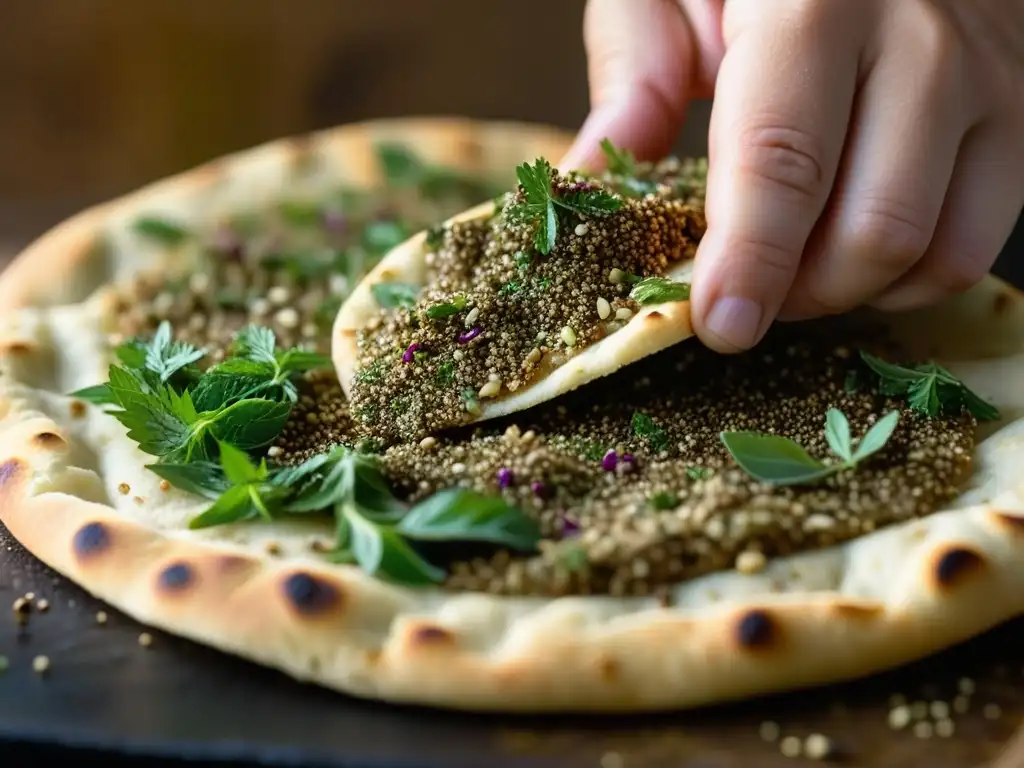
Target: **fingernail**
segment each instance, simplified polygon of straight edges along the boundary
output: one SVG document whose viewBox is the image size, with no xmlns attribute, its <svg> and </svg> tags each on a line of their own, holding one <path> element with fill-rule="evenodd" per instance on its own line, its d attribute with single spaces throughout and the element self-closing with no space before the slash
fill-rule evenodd
<svg viewBox="0 0 1024 768">
<path fill-rule="evenodd" d="M 706 319 L 706 328 L 724 342 L 739 349 L 748 349 L 756 343 L 763 314 L 763 308 L 754 301 L 745 298 L 726 296 L 718 299 L 714 304 Z"/>
</svg>

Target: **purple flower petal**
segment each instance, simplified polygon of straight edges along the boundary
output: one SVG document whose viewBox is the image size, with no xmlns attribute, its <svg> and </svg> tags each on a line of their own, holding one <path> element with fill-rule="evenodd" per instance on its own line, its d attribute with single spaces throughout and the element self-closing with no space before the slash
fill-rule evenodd
<svg viewBox="0 0 1024 768">
<path fill-rule="evenodd" d="M 604 456 L 601 461 L 601 465 L 603 470 L 610 472 L 615 470 L 618 464 L 619 460 L 618 454 L 614 449 L 610 449 Z"/>
<path fill-rule="evenodd" d="M 402 355 L 402 363 L 411 363 L 414 359 L 415 352 L 420 349 L 422 345 L 419 343 L 411 343 Z"/>
<path fill-rule="evenodd" d="M 619 458 L 619 463 L 617 470 L 621 472 L 633 472 L 636 468 L 636 461 L 634 455 L 626 453 Z"/>
<path fill-rule="evenodd" d="M 478 327 L 474 327 L 458 336 L 458 343 L 464 344 L 474 339 L 482 333 L 482 328 Z"/>
<path fill-rule="evenodd" d="M 531 484 L 531 491 L 537 498 L 544 499 L 550 498 L 551 494 L 551 489 L 544 483 L 540 481 L 533 481 Z"/>
<path fill-rule="evenodd" d="M 501 489 L 509 488 L 514 482 L 514 474 L 511 469 L 503 467 L 498 471 L 497 476 L 498 484 Z"/>
<path fill-rule="evenodd" d="M 568 516 L 562 516 L 561 521 L 561 533 L 563 537 L 567 538 L 579 535 L 580 531 L 579 523 L 574 519 Z"/>
</svg>

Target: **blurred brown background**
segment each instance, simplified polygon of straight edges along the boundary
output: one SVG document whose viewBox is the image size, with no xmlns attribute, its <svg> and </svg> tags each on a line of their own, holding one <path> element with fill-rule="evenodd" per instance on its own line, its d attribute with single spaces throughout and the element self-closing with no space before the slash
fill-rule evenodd
<svg viewBox="0 0 1024 768">
<path fill-rule="evenodd" d="M 450 114 L 543 121 L 575 129 L 587 110 L 586 68 L 581 34 L 584 0 L 167 0 L 3 0 L 0 13 L 0 249 L 9 252 L 75 210 L 218 155 L 279 136 L 366 118 L 421 114 Z M 707 110 L 696 110 L 687 134 L 688 149 L 702 152 Z"/>
</svg>

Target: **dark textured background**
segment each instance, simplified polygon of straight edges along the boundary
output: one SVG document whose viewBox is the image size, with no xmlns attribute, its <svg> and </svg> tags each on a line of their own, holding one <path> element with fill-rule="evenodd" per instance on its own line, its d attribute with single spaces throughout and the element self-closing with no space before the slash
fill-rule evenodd
<svg viewBox="0 0 1024 768">
<path fill-rule="evenodd" d="M 276 137 L 370 117 L 445 114 L 542 121 L 574 129 L 585 115 L 587 102 L 580 25 L 583 0 L 369 0 L 45 0 L 21 3 L 0 0 L 0 260 L 73 211 L 218 155 Z M 454 715 L 372 705 L 290 682 L 273 673 L 158 633 L 153 649 L 141 650 L 136 641 L 141 627 L 112 611 L 109 626 L 95 625 L 96 602 L 45 569 L 4 536 L 0 542 L 0 651 L 12 664 L 0 677 L 0 761 L 6 767 L 51 757 L 69 765 L 84 765 L 88 753 L 104 767 L 126 764 L 116 751 L 142 753 L 138 764 L 163 765 L 154 755 L 353 765 L 454 766 L 598 766 L 608 751 L 625 758 L 625 767 L 717 768 L 797 765 L 757 738 L 758 723 L 769 718 L 801 737 L 817 729 L 833 737 L 848 755 L 846 765 L 973 766 L 995 755 L 1024 713 L 1024 626 L 1018 621 L 966 647 L 880 679 L 701 713 L 585 722 Z M 919 740 L 886 728 L 886 700 L 893 691 L 926 698 L 949 695 L 962 673 L 980 680 L 972 712 L 958 721 L 954 740 Z M 54 607 L 19 630 L 2 604 L 30 590 L 50 599 Z M 697 107 L 678 146 L 689 153 L 703 153 L 708 105 Z M 1000 272 L 1024 284 L 1024 232 L 1000 264 Z M 31 659 L 42 652 L 50 656 L 54 667 L 45 679 L 31 673 Z M 1004 714 L 994 721 L 980 715 L 984 702 L 1000 703 Z"/>
</svg>

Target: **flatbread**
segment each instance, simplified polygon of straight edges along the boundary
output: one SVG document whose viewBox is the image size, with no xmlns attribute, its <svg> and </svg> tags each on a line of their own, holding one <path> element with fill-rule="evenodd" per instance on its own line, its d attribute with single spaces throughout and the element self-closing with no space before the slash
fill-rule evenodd
<svg viewBox="0 0 1024 768">
<path fill-rule="evenodd" d="M 897 334 L 917 355 L 933 355 L 1002 412 L 1002 420 L 985 428 L 972 481 L 956 504 L 927 518 L 892 526 L 832 548 L 772 560 L 760 574 L 721 572 L 677 584 L 669 608 L 654 597 L 511 598 L 398 587 L 377 580 L 350 566 L 329 564 L 311 545 L 331 532 L 327 524 L 303 519 L 188 531 L 187 521 L 209 503 L 175 488 L 166 489 L 143 466 L 153 458 L 142 453 L 112 417 L 61 394 L 103 380 L 109 355 L 104 340 L 115 307 L 98 283 L 131 275 L 145 264 L 129 242 L 102 261 L 91 255 L 101 235 L 122 236 L 123 223 L 159 204 L 198 218 L 228 206 L 212 190 L 234 190 L 234 203 L 246 202 L 245 180 L 263 179 L 268 194 L 291 179 L 298 146 L 315 157 L 351 161 L 362 178 L 373 179 L 363 157 L 375 132 L 385 131 L 436 158 L 459 144 L 452 136 L 481 147 L 477 155 L 506 163 L 535 153 L 551 134 L 539 129 L 440 122 L 356 126 L 318 139 L 268 145 L 83 215 L 37 243 L 0 282 L 4 311 L 0 345 L 0 520 L 36 556 L 92 593 L 143 622 L 285 672 L 293 677 L 364 697 L 461 709 L 534 712 L 650 710 L 693 706 L 858 677 L 917 659 L 977 634 L 1024 610 L 1024 486 L 1018 469 L 1024 457 L 1024 295 L 993 278 L 938 308 L 891 318 Z"/>
<path fill-rule="evenodd" d="M 515 392 L 482 401 L 478 410 L 467 422 L 478 422 L 521 411 L 552 399 L 693 336 L 689 301 L 675 301 L 642 306 L 623 327 L 587 347 L 564 362 Z M 380 283 L 405 283 L 422 288 L 427 283 L 427 232 L 420 232 L 388 253 L 354 290 L 340 309 L 334 327 L 332 357 L 345 394 L 350 396 L 358 359 L 358 335 L 381 311 L 372 291 L 374 285 Z M 486 219 L 492 215 L 494 206 L 490 201 L 450 218 L 448 223 Z M 689 283 L 694 261 L 686 259 L 664 273 L 664 277 Z"/>
</svg>

